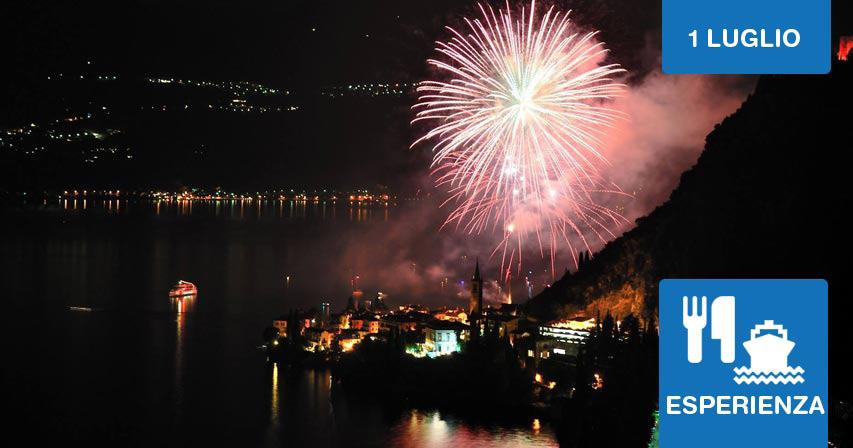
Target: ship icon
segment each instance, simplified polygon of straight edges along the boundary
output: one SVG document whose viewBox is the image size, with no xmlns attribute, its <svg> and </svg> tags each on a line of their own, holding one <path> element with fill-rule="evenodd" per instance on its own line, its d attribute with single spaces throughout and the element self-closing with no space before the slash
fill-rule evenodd
<svg viewBox="0 0 853 448">
<path fill-rule="evenodd" d="M 743 366 L 734 369 L 735 374 L 734 381 L 738 384 L 796 384 L 805 382 L 803 375 L 805 371 L 800 367 L 791 367 L 788 363 L 788 357 L 795 347 L 796 343 L 788 339 L 788 332 L 782 325 L 776 324 L 770 319 L 761 324 L 756 325 L 750 332 L 750 339 L 742 344 L 751 357 L 750 367 Z"/>
</svg>

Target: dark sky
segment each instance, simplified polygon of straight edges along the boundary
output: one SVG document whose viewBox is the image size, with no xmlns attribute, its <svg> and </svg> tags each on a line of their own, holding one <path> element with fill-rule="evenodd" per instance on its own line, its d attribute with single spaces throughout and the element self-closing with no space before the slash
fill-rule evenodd
<svg viewBox="0 0 853 448">
<path fill-rule="evenodd" d="M 463 28 L 462 18 L 479 15 L 475 1 L 442 0 L 276 1 L 244 2 L 222 1 L 151 1 L 73 2 L 51 1 L 4 3 L 0 8 L 0 31 L 7 61 L 2 72 L 0 125 L 20 126 L 48 115 L 36 106 L 54 99 L 42 86 L 50 73 L 90 69 L 117 74 L 125 79 L 150 75 L 197 79 L 253 81 L 302 95 L 315 94 L 320 88 L 366 82 L 414 82 L 429 76 L 426 59 L 434 55 L 434 41 L 447 39 L 446 25 Z M 383 183 L 401 190 L 420 187 L 428 170 L 429 151 L 406 149 L 420 131 L 409 126 L 414 96 L 392 100 L 326 103 L 304 101 L 300 113 L 233 126 L 195 121 L 193 130 L 180 135 L 180 129 L 191 129 L 172 117 L 138 131 L 151 141 L 130 143 L 145 151 L 182 151 L 204 145 L 221 160 L 197 167 L 206 175 L 187 178 L 185 170 L 157 176 L 151 184 L 211 184 L 237 187 L 296 186 L 368 187 Z M 640 76 L 655 65 L 660 15 L 660 0 L 566 0 L 554 2 L 559 9 L 572 9 L 576 24 L 600 29 L 615 59 Z M 251 135 L 244 145 L 196 129 L 216 128 L 228 135 Z M 131 187 L 93 174 L 81 174 L 77 177 L 107 187 Z M 17 178 L 30 180 L 29 167 L 19 168 Z M 45 179 L 58 179 L 56 170 L 40 175 Z M 155 173 L 150 164 L 136 171 Z M 134 124 L 110 123 L 123 130 Z M 162 155 L 149 154 L 154 161 Z M 81 182 L 72 178 L 63 183 Z"/>
<path fill-rule="evenodd" d="M 444 0 L 284 1 L 237 2 L 236 1 L 180 1 L 73 2 L 51 1 L 5 3 L 2 7 L 3 43 L 17 63 L 12 70 L 24 73 L 54 69 L 92 57 L 121 69 L 142 73 L 172 73 L 182 76 L 200 76 L 257 80 L 281 87 L 389 78 L 417 79 L 425 73 L 424 60 L 445 24 L 458 25 L 461 14 L 472 16 L 477 2 Z M 659 28 L 659 0 L 578 0 L 554 2 L 562 9 L 573 8 L 576 20 L 603 29 L 605 40 L 616 41 L 614 49 L 627 45 L 637 51 L 645 44 L 645 31 Z"/>
<path fill-rule="evenodd" d="M 183 76 L 254 80 L 281 87 L 288 87 L 392 77 L 405 78 L 417 74 L 430 47 L 434 32 L 452 2 L 439 0 L 426 2 L 366 1 L 286 1 L 266 2 L 199 1 L 187 2 L 157 1 L 115 2 L 29 2 L 22 5 L 3 5 L 4 45 L 12 51 L 22 73 L 61 68 L 85 58 L 94 58 L 119 70 L 141 73 L 167 73 Z"/>
<path fill-rule="evenodd" d="M 260 81 L 280 87 L 347 82 L 385 78 L 418 79 L 425 74 L 424 58 L 431 54 L 433 41 L 444 37 L 443 25 L 459 26 L 461 17 L 476 15 L 476 0 L 379 0 L 195 1 L 79 1 L 4 1 L 0 7 L 0 29 L 4 50 L 4 76 L 19 76 L 48 71 L 92 57 L 115 68 L 141 73 L 172 73 L 183 76 L 231 78 Z M 577 23 L 598 29 L 619 62 L 637 72 L 645 72 L 648 53 L 659 49 L 661 0 L 555 0 L 538 2 L 539 7 L 555 5 L 562 10 L 571 9 Z M 846 7 L 834 2 L 833 26 L 835 34 L 853 32 Z M 503 7 L 504 1 L 490 1 L 491 6 Z M 511 4 L 526 4 L 530 1 L 510 0 Z"/>
</svg>

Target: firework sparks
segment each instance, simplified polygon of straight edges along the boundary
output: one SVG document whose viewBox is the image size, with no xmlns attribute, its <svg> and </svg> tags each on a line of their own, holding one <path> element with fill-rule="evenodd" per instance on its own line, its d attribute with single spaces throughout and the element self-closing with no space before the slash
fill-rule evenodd
<svg viewBox="0 0 853 448">
<path fill-rule="evenodd" d="M 625 194 L 601 177 L 601 168 L 608 163 L 598 149 L 600 136 L 621 114 L 605 104 L 619 94 L 624 86 L 612 78 L 624 71 L 616 64 L 601 65 L 607 50 L 595 39 L 596 33 L 578 33 L 568 14 L 550 9 L 538 19 L 533 1 L 528 11 L 525 7 L 515 17 L 508 6 L 496 13 L 491 7 L 480 5 L 481 19 L 465 19 L 467 29 L 463 33 L 448 27 L 450 41 L 436 43 L 442 58 L 427 61 L 448 78 L 438 81 L 421 82 L 414 122 L 425 121 L 432 127 L 411 146 L 424 141 L 433 141 L 433 173 L 437 185 L 449 190 L 448 203 L 456 204 L 445 221 L 473 234 L 488 230 L 500 232 L 503 240 L 494 253 L 502 252 L 504 275 L 509 278 L 513 264 L 521 269 L 522 241 L 535 236 L 542 257 L 548 247 L 553 274 L 556 248 L 565 244 L 571 253 L 590 248 L 591 237 L 604 241 L 614 236 L 611 229 L 626 220 L 599 200 L 602 194 Z"/>
</svg>

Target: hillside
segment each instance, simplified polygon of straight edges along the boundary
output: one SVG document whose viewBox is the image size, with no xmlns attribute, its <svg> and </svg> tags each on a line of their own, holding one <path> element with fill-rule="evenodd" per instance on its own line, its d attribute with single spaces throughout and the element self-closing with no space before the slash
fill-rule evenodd
<svg viewBox="0 0 853 448">
<path fill-rule="evenodd" d="M 761 78 L 754 92 L 735 113 L 724 120 L 707 136 L 705 149 L 695 165 L 684 173 L 668 201 L 637 222 L 637 226 L 599 251 L 577 272 L 567 274 L 528 303 L 530 313 L 543 319 L 579 313 L 613 312 L 618 318 L 632 312 L 648 320 L 656 315 L 658 281 L 663 278 L 716 277 L 816 277 L 829 279 L 831 294 L 831 341 L 844 336 L 836 324 L 848 314 L 850 290 L 843 262 L 851 251 L 846 215 L 849 208 L 850 115 L 853 104 L 852 64 L 838 62 L 829 76 L 770 76 Z"/>
</svg>

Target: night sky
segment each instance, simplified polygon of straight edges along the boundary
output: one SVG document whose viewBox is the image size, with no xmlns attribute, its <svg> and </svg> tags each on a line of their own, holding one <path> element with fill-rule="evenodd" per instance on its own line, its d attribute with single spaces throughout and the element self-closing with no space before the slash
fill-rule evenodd
<svg viewBox="0 0 853 448">
<path fill-rule="evenodd" d="M 128 169 L 149 173 L 149 177 L 111 178 L 88 172 L 79 178 L 98 184 L 91 187 L 204 184 L 243 187 L 299 186 L 353 188 L 386 184 L 402 190 L 423 187 L 430 155 L 425 147 L 411 151 L 406 148 L 421 131 L 409 126 L 414 95 L 371 101 L 322 101 L 315 98 L 319 89 L 356 83 L 415 82 L 430 76 L 425 60 L 433 55 L 434 41 L 447 38 L 446 25 L 462 28 L 462 18 L 477 16 L 475 1 L 441 0 L 419 1 L 347 1 L 228 2 L 224 1 L 34 2 L 4 2 L 0 7 L 0 37 L 5 46 L 0 80 L 0 127 L 18 126 L 55 116 L 45 105 L 61 101 L 43 87 L 46 75 L 59 72 L 74 73 L 91 61 L 90 69 L 118 74 L 126 79 L 165 76 L 222 81 L 251 81 L 292 92 L 303 112 L 255 122 L 250 125 L 199 121 L 190 126 L 171 118 L 148 127 L 161 134 L 145 144 L 152 158 L 172 156 L 174 151 L 207 147 L 214 157 L 197 167 L 205 174 L 193 176 L 157 171 L 154 163 Z M 639 84 L 647 74 L 659 69 L 660 29 L 660 0 L 560 0 L 552 3 L 560 9 L 571 9 L 576 24 L 600 30 L 613 60 L 629 69 L 629 84 Z M 835 4 L 834 33 L 850 27 Z M 80 182 L 48 171 L 40 179 Z M 211 139 L 205 129 L 215 129 L 236 137 Z M 26 166 L 17 173 L 18 178 L 31 177 Z M 255 138 L 240 142 L 239 135 L 251 135 Z"/>
<path fill-rule="evenodd" d="M 440 0 L 428 1 L 376 1 L 338 1 L 234 2 L 215 1 L 173 2 L 166 1 L 69 3 L 48 1 L 2 6 L 4 42 L 18 63 L 10 69 L 21 75 L 28 75 L 77 63 L 85 58 L 95 58 L 113 69 L 135 73 L 171 73 L 182 76 L 205 76 L 226 79 L 248 79 L 290 88 L 381 79 L 417 80 L 425 74 L 424 58 L 431 53 L 433 41 L 443 36 L 442 26 L 458 25 L 462 14 L 472 16 L 476 2 Z M 614 50 L 625 56 L 646 46 L 647 31 L 659 28 L 659 0 L 555 1 L 561 9 L 574 9 L 574 17 L 584 25 L 598 27 Z"/>
<path fill-rule="evenodd" d="M 151 160 L 126 169 L 149 174 L 117 177 L 81 171 L 77 177 L 62 169 L 47 170 L 39 179 L 69 183 L 89 182 L 92 187 L 131 187 L 197 185 L 235 187 L 324 187 L 349 188 L 388 185 L 399 190 L 414 190 L 427 184 L 429 149 L 406 149 L 419 131 L 409 126 L 414 95 L 386 99 L 330 102 L 316 97 L 320 89 L 357 83 L 416 82 L 430 75 L 425 60 L 433 55 L 434 41 L 448 37 L 444 25 L 461 27 L 461 17 L 477 15 L 475 1 L 378 1 L 198 2 L 30 2 L 0 5 L 0 31 L 10 64 L 4 64 L 0 126 L 19 126 L 53 117 L 62 97 L 43 88 L 46 77 L 53 73 L 101 72 L 119 74 L 123 79 L 163 76 L 221 81 L 250 81 L 291 92 L 301 111 L 241 124 L 199 121 L 188 124 L 173 117 L 140 131 L 147 138 L 128 143 L 143 148 Z M 573 16 L 580 25 L 599 28 L 615 59 L 640 77 L 656 65 L 660 4 L 658 0 L 556 1 L 560 9 L 574 9 Z M 154 161 L 186 150 L 204 148 L 212 155 L 203 163 L 195 163 L 201 173 L 193 175 L 163 171 Z M 220 129 L 225 136 L 214 137 L 206 129 Z M 124 120 L 137 123 L 144 120 L 134 117 Z"/>
</svg>

